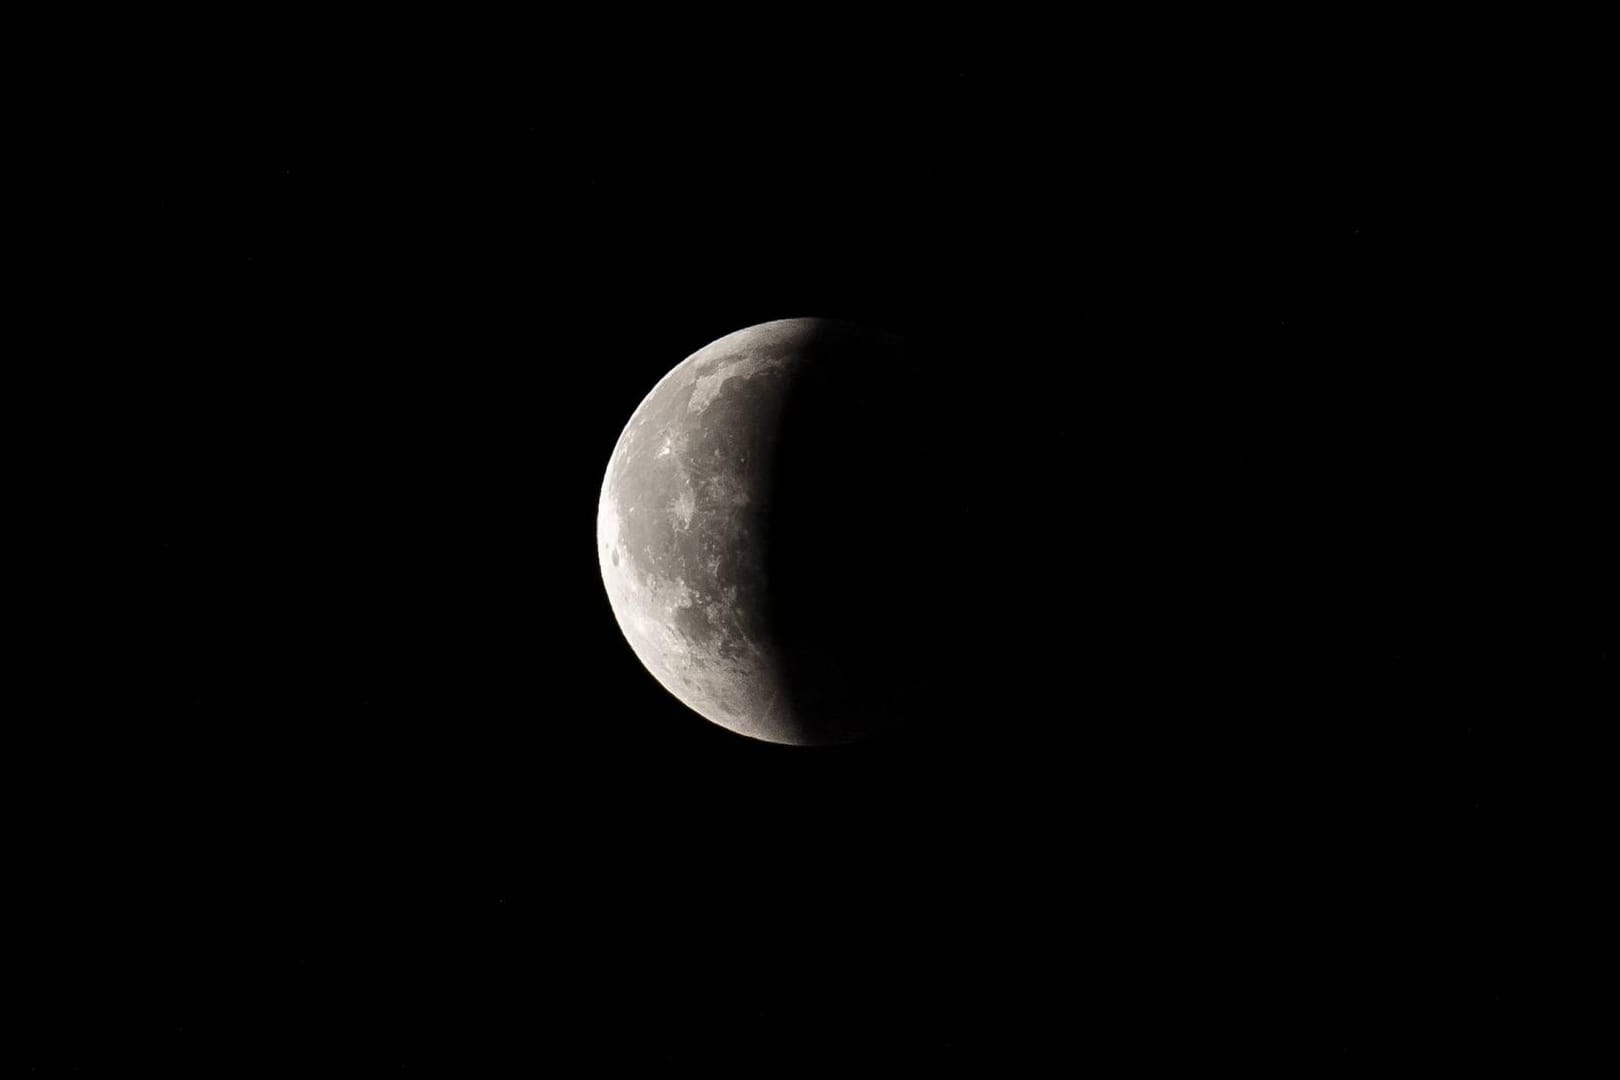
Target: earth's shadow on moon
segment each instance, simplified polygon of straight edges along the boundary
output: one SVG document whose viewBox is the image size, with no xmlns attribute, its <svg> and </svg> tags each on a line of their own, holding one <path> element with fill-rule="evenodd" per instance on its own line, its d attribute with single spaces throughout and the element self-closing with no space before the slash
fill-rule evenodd
<svg viewBox="0 0 1620 1080">
<path fill-rule="evenodd" d="M 781 684 L 799 722 L 802 745 L 840 744 L 875 736 L 904 737 L 905 730 L 941 712 L 950 681 L 951 563 L 961 568 L 955 582 L 968 581 L 972 553 L 960 549 L 968 531 L 954 528 L 948 492 L 951 452 L 939 443 L 953 425 L 940 413 L 941 393 L 923 358 L 904 338 L 845 322 L 822 319 L 808 338 L 782 405 L 767 489 L 772 495 L 763 531 L 767 621 L 780 650 Z"/>
</svg>

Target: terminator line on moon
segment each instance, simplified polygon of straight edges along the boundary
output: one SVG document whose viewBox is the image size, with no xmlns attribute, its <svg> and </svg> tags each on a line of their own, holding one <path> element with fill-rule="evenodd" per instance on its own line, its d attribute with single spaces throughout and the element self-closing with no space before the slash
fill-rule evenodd
<svg viewBox="0 0 1620 1080">
<path fill-rule="evenodd" d="M 813 366 L 817 340 L 872 340 L 856 328 L 810 318 L 763 323 L 722 337 L 684 360 L 660 380 L 631 416 L 614 449 L 600 493 L 597 520 L 597 552 L 604 584 L 619 626 L 636 655 L 660 684 L 686 705 L 709 720 L 742 735 L 771 742 L 805 744 L 850 738 L 845 722 L 806 713 L 788 686 L 796 653 L 786 652 L 770 614 L 768 550 L 774 460 L 781 434 L 778 427 L 795 385 Z"/>
</svg>

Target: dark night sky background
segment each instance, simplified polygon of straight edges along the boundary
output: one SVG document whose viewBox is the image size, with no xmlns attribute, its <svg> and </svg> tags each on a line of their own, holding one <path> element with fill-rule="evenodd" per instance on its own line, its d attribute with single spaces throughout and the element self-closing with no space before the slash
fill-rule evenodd
<svg viewBox="0 0 1620 1080">
<path fill-rule="evenodd" d="M 925 58 L 821 52 L 598 66 L 557 45 L 530 59 L 447 51 L 214 63 L 182 83 L 114 184 L 143 236 L 120 255 L 129 286 L 116 355 L 84 370 L 103 435 L 95 573 L 84 670 L 35 759 L 29 1027 L 43 1061 L 136 1060 L 215 1069 L 241 1062 L 506 1065 L 845 1062 L 888 1064 L 1245 1060 L 1381 1062 L 1405 1046 L 1491 1045 L 1518 1007 L 1489 900 L 1517 834 L 1500 724 L 1475 699 L 1510 705 L 1523 688 L 1460 642 L 1511 620 L 1476 588 L 1486 485 L 1517 484 L 1511 454 L 1468 443 L 1467 402 L 1497 374 L 1436 346 L 1437 235 L 1421 223 L 1437 196 L 1414 175 L 1424 124 L 1395 124 L 1358 68 L 1308 86 L 1298 69 L 1152 68 L 918 49 Z M 690 715 L 642 670 L 613 624 L 592 552 L 597 488 L 619 429 L 659 375 L 714 337 L 769 318 L 844 317 L 907 334 L 939 372 L 920 399 L 939 433 L 916 459 L 956 493 L 911 535 L 872 537 L 873 555 L 951 595 L 954 645 L 937 657 L 944 702 L 928 725 L 865 745 L 809 752 L 752 744 Z"/>
</svg>

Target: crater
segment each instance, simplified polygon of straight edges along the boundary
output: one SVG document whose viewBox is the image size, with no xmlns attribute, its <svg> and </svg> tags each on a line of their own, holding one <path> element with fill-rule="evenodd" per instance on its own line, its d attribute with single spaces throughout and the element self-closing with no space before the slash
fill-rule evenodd
<svg viewBox="0 0 1620 1080">
<path fill-rule="evenodd" d="M 696 509 L 696 499 L 690 488 L 683 488 L 676 496 L 672 507 L 672 511 L 683 528 L 690 527 L 691 519 Z"/>
</svg>

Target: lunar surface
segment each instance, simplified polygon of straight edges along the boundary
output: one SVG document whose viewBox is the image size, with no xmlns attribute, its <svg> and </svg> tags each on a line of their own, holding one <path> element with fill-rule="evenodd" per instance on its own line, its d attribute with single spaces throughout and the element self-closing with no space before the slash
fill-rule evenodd
<svg viewBox="0 0 1620 1080">
<path fill-rule="evenodd" d="M 821 403 L 813 388 L 833 370 L 859 363 L 865 382 L 880 364 L 868 361 L 891 341 L 840 323 L 797 318 L 762 324 L 725 336 L 687 358 L 664 377 L 636 409 L 616 444 L 599 497 L 596 552 L 609 599 L 624 636 L 647 670 L 674 696 L 713 723 L 758 740 L 797 744 L 844 741 L 862 734 L 884 707 L 850 672 L 858 632 L 837 629 L 844 619 L 816 624 L 816 598 L 849 589 L 864 596 L 856 569 L 864 559 L 864 545 L 839 545 L 862 510 L 841 473 L 882 476 L 864 453 L 841 468 L 816 440 L 835 433 L 843 446 L 860 423 Z M 814 481 L 783 480 L 783 442 L 801 446 Z M 827 572 L 823 578 L 783 569 L 793 558 Z M 848 394 L 840 383 L 839 401 L 879 400 L 877 395 Z M 793 500 L 798 517 L 780 514 L 782 500 Z M 879 526 L 862 521 L 862 533 Z"/>
</svg>

